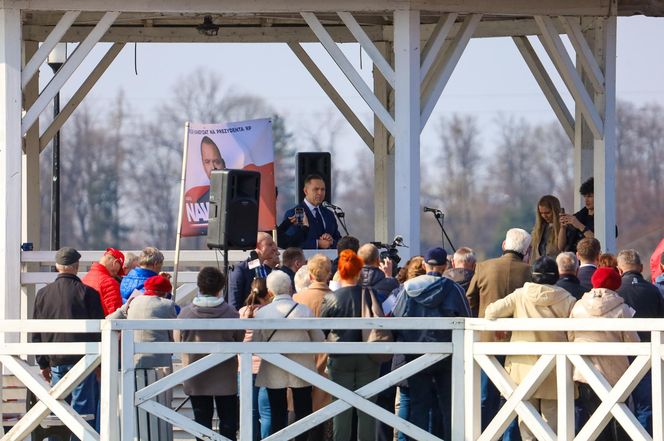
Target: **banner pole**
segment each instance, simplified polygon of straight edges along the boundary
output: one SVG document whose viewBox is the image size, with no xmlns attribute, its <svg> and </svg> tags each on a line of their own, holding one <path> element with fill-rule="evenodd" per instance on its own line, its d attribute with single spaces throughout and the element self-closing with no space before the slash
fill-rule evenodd
<svg viewBox="0 0 664 441">
<path fill-rule="evenodd" d="M 190 122 L 188 120 L 185 124 L 182 167 L 179 208 L 177 221 L 175 255 L 174 257 L 173 294 L 172 299 L 175 303 L 177 292 L 178 269 L 180 252 L 181 232 L 182 225 L 185 193 L 185 182 L 187 162 L 188 152 L 188 142 Z"/>
</svg>

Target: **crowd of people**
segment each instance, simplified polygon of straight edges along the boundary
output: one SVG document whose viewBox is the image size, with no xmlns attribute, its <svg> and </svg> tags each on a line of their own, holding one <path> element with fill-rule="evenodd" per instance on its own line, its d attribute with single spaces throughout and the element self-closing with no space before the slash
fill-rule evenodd
<svg viewBox="0 0 664 441">
<path fill-rule="evenodd" d="M 380 257 L 379 249 L 371 243 L 363 244 L 351 236 L 339 237 L 335 225 L 320 206 L 324 192 L 315 176 L 305 183 L 305 221 L 287 212 L 280 233 L 321 248 L 336 247 L 338 254 L 334 262 L 321 253 L 306 259 L 301 247 L 290 246 L 280 254 L 271 234 L 257 233 L 256 258 L 238 263 L 229 275 L 227 296 L 223 295 L 227 277 L 215 267 L 202 267 L 197 278 L 198 291 L 192 302 L 181 308 L 172 301 L 170 276 L 162 271 L 164 255 L 155 247 L 146 247 L 139 256 L 132 258 L 111 247 L 81 280 L 78 276 L 80 253 L 67 246 L 56 252 L 57 279 L 37 292 L 34 319 L 147 319 L 160 318 L 203 319 L 273 319 L 362 317 L 364 304 L 377 302 L 386 317 L 565 318 L 569 317 L 664 318 L 664 280 L 654 285 L 644 279 L 641 258 L 635 250 L 624 250 L 614 255 L 601 253 L 601 245 L 594 235 L 592 180 L 581 186 L 586 206 L 580 213 L 565 215 L 556 197 L 547 195 L 539 200 L 532 234 L 518 227 L 506 231 L 502 256 L 480 262 L 470 247 L 461 247 L 451 256 L 441 247 L 430 248 L 424 255 L 411 257 L 395 274 L 392 260 Z M 216 407 L 219 433 L 233 441 L 238 431 L 238 369 L 252 369 L 254 383 L 253 404 L 253 439 L 261 439 L 329 404 L 333 398 L 293 373 L 253 356 L 251 366 L 240 366 L 234 356 L 183 382 L 184 391 L 190 398 L 195 421 L 211 430 Z M 451 439 L 451 363 L 449 357 L 370 398 L 386 410 L 443 439 Z M 368 338 L 361 330 L 336 329 L 316 330 L 186 330 L 172 333 L 160 330 L 140 331 L 136 341 L 225 342 L 363 342 Z M 368 354 L 287 354 L 287 358 L 353 391 L 417 358 L 412 354 L 376 357 Z M 406 435 L 360 411 L 348 409 L 296 438 L 300 440 L 364 441 L 408 440 Z M 649 342 L 650 334 L 609 330 L 568 332 L 562 330 L 547 332 L 481 332 L 480 341 L 547 342 Z M 557 427 L 556 375 L 554 369 L 528 399 L 554 431 Z M 602 402 L 580 370 L 575 368 L 577 432 Z M 628 398 L 638 421 L 652 434 L 651 377 L 647 372 Z M 98 414 L 99 388 L 96 374 L 91 375 L 73 391 L 71 406 L 81 414 Z M 72 368 L 80 356 L 45 355 L 36 358 L 44 378 L 54 384 Z M 505 399 L 483 372 L 481 378 L 481 425 L 486 428 Z M 590 362 L 613 387 L 631 363 L 626 356 L 590 356 Z M 517 385 L 524 380 L 537 361 L 536 355 L 511 355 L 497 358 Z M 395 342 L 450 342 L 451 330 L 394 330 Z M 34 342 L 96 341 L 100 335 L 50 332 L 32 334 Z M 171 354 L 136 354 L 135 369 L 173 368 Z M 503 440 L 537 439 L 520 419 L 506 429 Z M 619 424 L 612 419 L 597 439 L 608 440 L 628 439 Z M 204 358 L 205 354 L 181 354 L 185 366 Z M 664 256 L 659 269 L 664 270 Z"/>
</svg>

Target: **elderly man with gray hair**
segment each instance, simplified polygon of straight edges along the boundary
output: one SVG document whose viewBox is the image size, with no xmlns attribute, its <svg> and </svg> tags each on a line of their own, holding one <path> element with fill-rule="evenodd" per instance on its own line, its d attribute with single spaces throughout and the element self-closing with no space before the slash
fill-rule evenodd
<svg viewBox="0 0 664 441">
<path fill-rule="evenodd" d="M 296 422 L 312 413 L 312 388 L 310 384 L 293 374 L 267 362 L 263 361 L 260 366 L 256 379 L 256 387 L 266 387 L 271 410 L 271 435 L 283 429 L 288 423 L 287 389 L 291 388 Z M 312 310 L 306 306 L 295 302 L 292 298 L 291 278 L 285 273 L 280 271 L 274 271 L 268 275 L 266 281 L 268 292 L 274 295 L 273 301 L 256 312 L 255 319 L 309 318 L 314 317 Z M 324 333 L 318 329 L 312 330 L 255 330 L 252 336 L 252 340 L 258 342 L 320 342 L 324 340 Z M 313 354 L 290 354 L 288 358 L 313 371 L 317 370 Z M 306 441 L 308 437 L 308 431 L 296 437 L 296 441 Z"/>
<path fill-rule="evenodd" d="M 618 269 L 622 277 L 621 285 L 617 292 L 625 301 L 625 303 L 636 311 L 634 318 L 664 318 L 664 301 L 657 287 L 645 280 L 642 275 L 643 265 L 639 253 L 634 249 L 620 251 L 617 257 L 618 263 Z M 635 408 L 635 416 L 648 432 L 652 436 L 652 400 L 651 373 L 648 372 L 634 390 L 632 396 Z M 651 342 L 650 332 L 638 332 L 641 342 Z"/>
<path fill-rule="evenodd" d="M 564 252 L 557 255 L 556 259 L 559 275 L 559 279 L 556 283 L 556 286 L 563 288 L 578 300 L 580 300 L 583 295 L 587 291 L 580 283 L 577 273 L 579 265 L 576 255 L 572 252 Z"/>
<path fill-rule="evenodd" d="M 531 240 L 531 235 L 523 229 L 513 228 L 508 230 L 502 245 L 503 255 L 477 264 L 474 275 L 466 293 L 474 316 L 483 318 L 488 305 L 508 295 L 532 280 L 531 269 L 528 263 Z M 481 410 L 482 429 L 483 431 L 499 410 L 500 395 L 497 389 L 482 371 L 481 382 Z M 500 335 L 492 333 L 480 333 L 480 341 L 507 341 L 509 337 L 507 333 Z M 517 435 L 518 428 L 515 421 L 507 430 L 514 440 Z M 505 362 L 503 356 L 501 362 Z"/>
<path fill-rule="evenodd" d="M 444 272 L 443 276 L 449 278 L 457 283 L 466 291 L 467 291 L 475 271 L 476 263 L 476 256 L 474 250 L 468 247 L 462 247 L 457 249 L 452 258 L 452 267 Z"/>
<path fill-rule="evenodd" d="M 155 247 L 148 246 L 143 249 L 140 254 L 138 260 L 138 266 L 130 271 L 122 280 L 120 287 L 120 291 L 122 296 L 123 302 L 127 301 L 134 291 L 138 291 L 142 292 L 144 288 L 144 282 L 151 277 L 158 275 L 161 272 L 164 260 L 163 254 Z"/>
</svg>

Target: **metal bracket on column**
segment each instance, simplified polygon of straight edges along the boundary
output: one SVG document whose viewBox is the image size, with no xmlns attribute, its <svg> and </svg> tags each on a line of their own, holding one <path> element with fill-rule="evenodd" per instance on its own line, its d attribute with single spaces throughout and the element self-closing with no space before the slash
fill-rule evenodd
<svg viewBox="0 0 664 441">
<path fill-rule="evenodd" d="M 111 26 L 120 13 L 121 12 L 106 12 L 101 19 L 87 37 L 81 42 L 73 53 L 62 66 L 41 93 L 37 99 L 27 111 L 22 120 L 21 133 L 25 134 L 37 120 L 39 116 L 59 91 L 64 84 L 71 76 L 96 44 Z"/>
<path fill-rule="evenodd" d="M 371 109 L 380 120 L 390 133 L 394 134 L 395 128 L 395 124 L 394 119 L 388 110 L 380 102 L 371 89 L 352 65 L 314 14 L 310 12 L 301 12 L 302 16 L 328 53 L 350 82 Z"/>
<path fill-rule="evenodd" d="M 49 54 L 54 48 L 74 22 L 80 13 L 80 11 L 67 11 L 61 18 L 45 40 L 23 68 L 21 78 L 22 88 L 25 88 L 34 75 L 47 58 Z"/>
<path fill-rule="evenodd" d="M 568 108 L 534 49 L 526 36 L 520 36 L 518 37 L 513 37 L 513 40 L 534 77 L 544 94 L 570 140 L 573 145 L 574 142 L 574 129 L 575 121 Z"/>
<path fill-rule="evenodd" d="M 585 72 L 592 83 L 596 92 L 603 93 L 605 86 L 605 78 L 595 57 L 584 36 L 579 23 L 572 18 L 561 16 L 559 19 L 568 36 Z"/>
<path fill-rule="evenodd" d="M 39 138 L 40 152 L 47 146 L 57 132 L 63 125 L 82 101 L 124 47 L 126 43 L 114 43 L 74 94 Z"/>
<path fill-rule="evenodd" d="M 450 56 L 445 55 L 445 59 L 443 63 L 437 64 L 431 74 L 434 80 L 425 85 L 422 95 L 421 122 L 421 130 L 425 126 L 434 108 L 453 72 L 461 56 L 482 18 L 482 14 L 473 14 L 466 17 L 461 27 L 455 37 L 448 50 Z"/>
<path fill-rule="evenodd" d="M 299 43 L 292 42 L 287 45 L 297 57 L 305 68 L 306 68 L 322 89 L 364 142 L 373 152 L 374 140 L 372 135 L 339 93 L 338 92 Z"/>
<path fill-rule="evenodd" d="M 424 47 L 421 54 L 422 62 L 421 60 L 420 76 L 422 82 L 434 64 L 440 54 L 443 50 L 443 46 L 458 16 L 455 12 L 441 16 L 430 37 Z"/>
<path fill-rule="evenodd" d="M 590 128 L 595 138 L 600 140 L 603 136 L 603 122 L 597 110 L 593 101 L 584 85 L 582 80 L 560 38 L 550 17 L 544 16 L 535 16 L 535 20 L 541 31 L 540 40 L 570 92 L 574 98 Z"/>
</svg>

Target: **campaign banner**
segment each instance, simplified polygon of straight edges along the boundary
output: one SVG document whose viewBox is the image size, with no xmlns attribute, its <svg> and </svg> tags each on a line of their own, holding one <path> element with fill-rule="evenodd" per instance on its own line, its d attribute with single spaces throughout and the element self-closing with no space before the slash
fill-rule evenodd
<svg viewBox="0 0 664 441">
<path fill-rule="evenodd" d="M 207 234 L 209 208 L 210 178 L 212 170 L 239 169 L 258 171 L 261 175 L 259 211 L 259 230 L 265 231 L 274 229 L 276 225 L 276 196 L 274 174 L 274 149 L 272 135 L 272 121 L 267 118 L 247 121 L 218 124 L 189 124 L 187 155 L 184 188 L 184 199 L 181 232 L 181 236 L 198 236 Z"/>
</svg>

